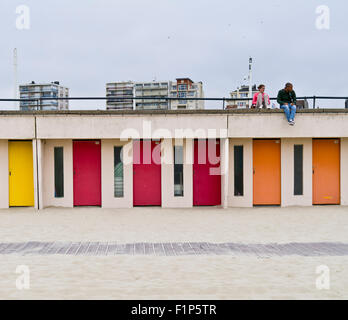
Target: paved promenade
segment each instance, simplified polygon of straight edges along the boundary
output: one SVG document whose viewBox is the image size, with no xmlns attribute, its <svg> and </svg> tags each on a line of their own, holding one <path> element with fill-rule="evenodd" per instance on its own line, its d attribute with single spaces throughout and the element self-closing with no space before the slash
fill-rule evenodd
<svg viewBox="0 0 348 320">
<path fill-rule="evenodd" d="M 275 244 L 277 243 L 263 244 L 220 243 L 195 242 L 179 243 L 181 242 L 167 243 L 134 243 L 120 244 L 113 242 L 22 242 L 18 243 L 0 243 L 0 255 L 74 255 L 97 256 L 134 255 L 173 256 L 196 255 L 206 255 L 255 256 L 259 257 L 288 256 L 294 255 L 315 257 L 316 256 L 348 256 L 348 243 L 330 242 L 296 243 Z"/>
</svg>

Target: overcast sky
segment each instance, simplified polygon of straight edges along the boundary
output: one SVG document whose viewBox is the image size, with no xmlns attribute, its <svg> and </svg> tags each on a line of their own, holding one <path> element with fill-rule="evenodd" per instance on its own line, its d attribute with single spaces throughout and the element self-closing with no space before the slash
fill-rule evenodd
<svg viewBox="0 0 348 320">
<path fill-rule="evenodd" d="M 129 80 L 139 81 L 164 80 L 174 80 L 178 77 L 189 77 L 195 81 L 203 81 L 206 97 L 228 97 L 230 91 L 241 85 L 248 72 L 248 59 L 251 55 L 254 60 L 254 83 L 266 83 L 266 90 L 272 97 L 288 81 L 293 81 L 297 95 L 323 95 L 348 96 L 348 18 L 348 2 L 340 0 L 321 1 L 313 0 L 265 0 L 261 1 L 203 0 L 72 0 L 36 0 L 28 1 L 1 0 L 0 9 L 1 40 L 0 45 L 0 97 L 13 98 L 13 49 L 18 48 L 18 83 L 25 83 L 30 81 L 47 82 L 58 80 L 70 89 L 70 96 L 105 96 L 105 82 Z M 30 9 L 30 30 L 20 30 L 16 29 L 16 9 L 17 5 L 27 5 Z M 330 30 L 316 28 L 316 8 L 320 5 L 327 5 L 330 10 Z M 105 108 L 105 102 L 73 103 L 72 108 Z M 1 108 L 7 108 L 8 104 L 1 104 Z M 207 108 L 216 106 L 208 103 Z"/>
</svg>

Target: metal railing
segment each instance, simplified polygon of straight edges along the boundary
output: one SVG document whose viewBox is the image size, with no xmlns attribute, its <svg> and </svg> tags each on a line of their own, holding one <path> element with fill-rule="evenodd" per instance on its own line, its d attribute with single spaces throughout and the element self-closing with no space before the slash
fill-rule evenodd
<svg viewBox="0 0 348 320">
<path fill-rule="evenodd" d="M 166 97 L 144 96 L 131 97 L 127 96 L 106 96 L 102 97 L 46 97 L 34 98 L 12 99 L 6 99 L 0 98 L 0 102 L 33 102 L 35 103 L 28 106 L 33 107 L 34 104 L 36 109 L 29 109 L 32 110 L 41 110 L 44 101 L 48 100 L 52 101 L 53 100 L 57 102 L 61 100 L 68 101 L 84 101 L 89 100 L 102 101 L 106 101 L 115 99 L 120 100 L 125 102 L 129 101 L 146 100 L 158 100 L 159 102 L 165 100 L 168 104 L 168 109 L 170 109 L 171 103 L 173 101 L 181 101 L 184 99 L 181 97 Z M 222 110 L 226 109 L 226 103 L 243 101 L 248 102 L 252 100 L 252 98 L 228 98 L 224 97 L 220 98 L 206 98 L 186 97 L 185 101 L 204 101 L 213 102 L 213 101 L 222 103 Z M 340 100 L 344 101 L 344 107 L 348 109 L 348 97 L 320 96 L 304 96 L 302 97 L 297 97 L 297 100 L 312 101 L 312 109 L 320 108 L 317 105 L 317 101 L 322 100 Z M 278 99 L 274 97 L 269 99 L 272 101 L 276 101 Z"/>
</svg>

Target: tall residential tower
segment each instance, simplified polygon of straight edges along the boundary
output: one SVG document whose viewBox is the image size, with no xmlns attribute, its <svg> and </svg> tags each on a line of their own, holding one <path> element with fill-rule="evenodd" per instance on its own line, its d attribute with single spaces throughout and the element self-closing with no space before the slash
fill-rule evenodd
<svg viewBox="0 0 348 320">
<path fill-rule="evenodd" d="M 147 109 L 151 110 L 156 109 L 204 109 L 204 101 L 189 100 L 190 97 L 195 98 L 203 98 L 204 96 L 202 82 L 195 83 L 188 78 L 178 78 L 175 82 L 169 81 L 131 82 L 133 81 L 108 83 L 106 85 L 107 109 L 123 110 L 132 109 L 143 110 Z M 135 97 L 134 102 L 131 97 Z M 172 98 L 173 100 L 169 100 L 166 98 Z"/>
<path fill-rule="evenodd" d="M 58 100 L 54 98 L 65 98 L 69 97 L 69 89 L 60 85 L 61 84 L 57 81 L 49 83 L 42 83 L 38 84 L 33 81 L 31 83 L 22 85 L 19 86 L 20 98 L 23 99 L 33 99 L 33 101 L 20 101 L 20 110 L 69 110 L 69 100 Z"/>
</svg>

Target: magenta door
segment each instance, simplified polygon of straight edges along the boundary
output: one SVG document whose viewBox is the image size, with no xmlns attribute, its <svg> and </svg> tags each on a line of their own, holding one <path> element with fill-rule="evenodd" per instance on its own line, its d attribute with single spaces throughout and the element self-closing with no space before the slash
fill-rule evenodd
<svg viewBox="0 0 348 320">
<path fill-rule="evenodd" d="M 212 206 L 221 205 L 221 182 L 220 159 L 220 144 L 219 139 L 200 139 L 194 141 L 194 153 L 193 176 L 193 206 Z"/>
<path fill-rule="evenodd" d="M 161 162 L 160 141 L 142 140 L 135 140 L 133 143 L 133 202 L 134 206 L 161 206 Z"/>
<path fill-rule="evenodd" d="M 73 170 L 74 206 L 101 206 L 101 144 L 99 140 L 94 141 L 73 141 Z"/>
</svg>

